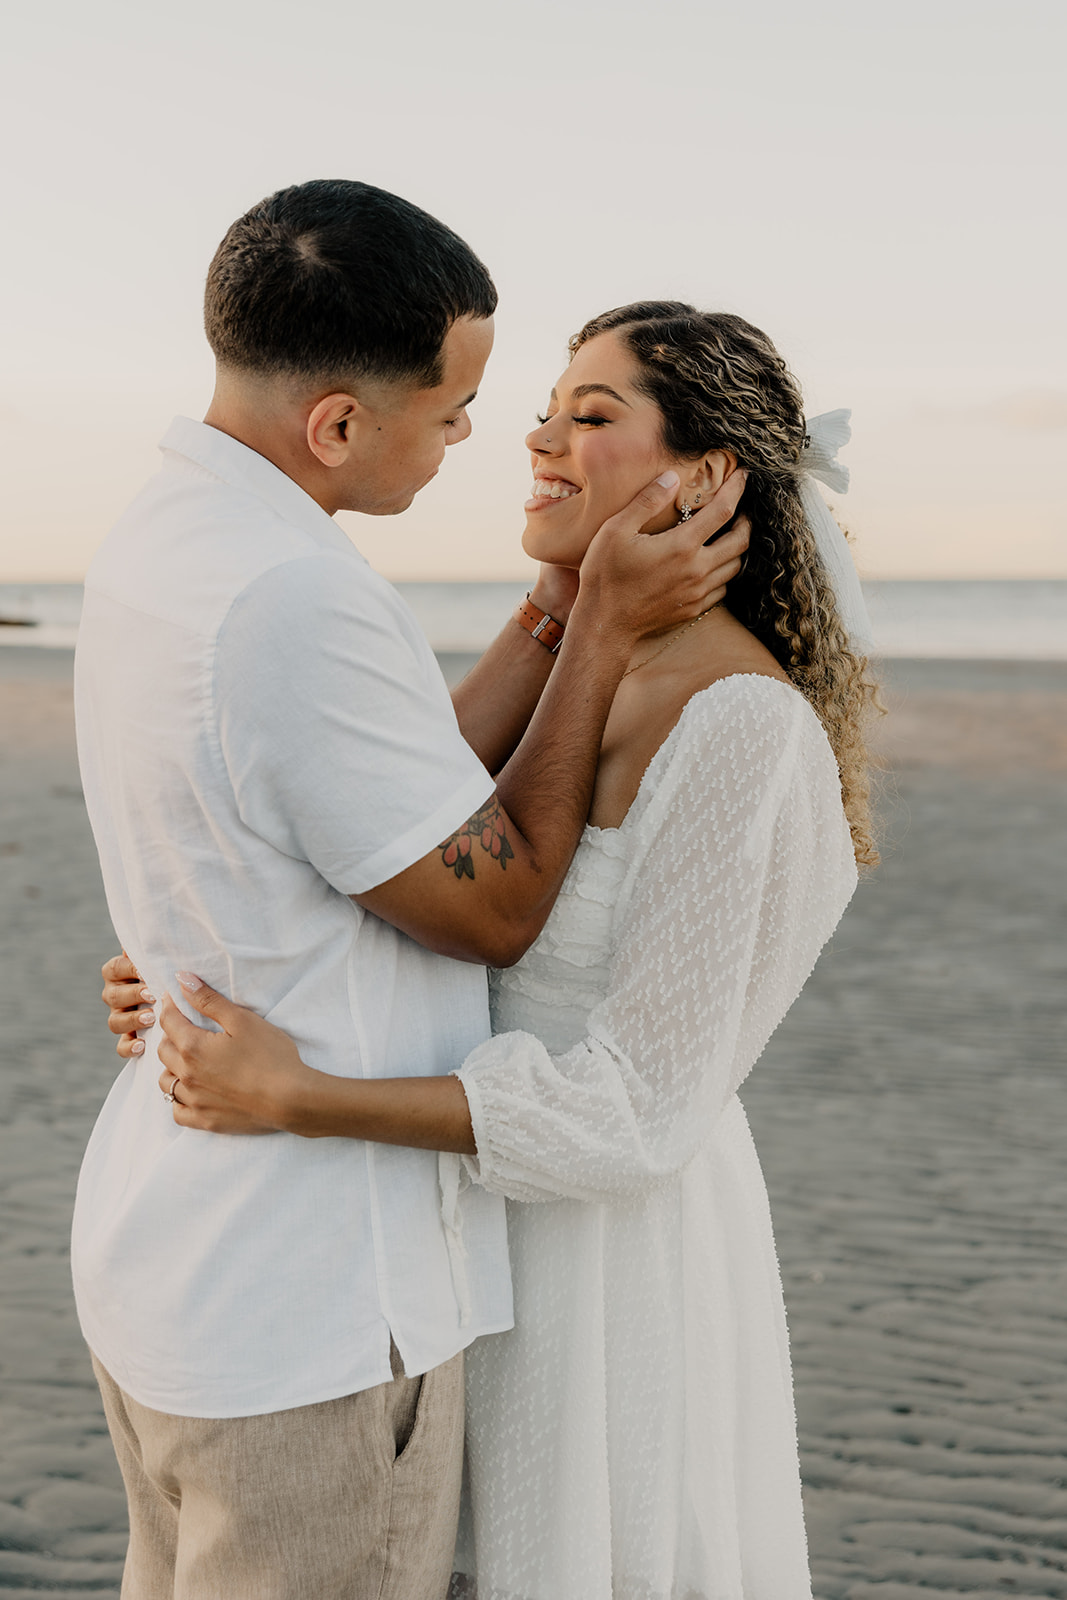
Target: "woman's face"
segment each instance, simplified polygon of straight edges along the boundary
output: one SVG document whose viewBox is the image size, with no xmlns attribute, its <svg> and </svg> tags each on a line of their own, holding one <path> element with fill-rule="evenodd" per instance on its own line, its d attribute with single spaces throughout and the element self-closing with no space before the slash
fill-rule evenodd
<svg viewBox="0 0 1067 1600">
<path fill-rule="evenodd" d="M 626 506 L 638 491 L 671 466 L 679 473 L 682 485 L 687 483 L 686 465 L 671 459 L 662 441 L 662 415 L 655 403 L 635 387 L 639 365 L 617 332 L 605 332 L 582 344 L 552 393 L 546 419 L 527 437 L 534 477 L 532 497 L 526 501 L 527 523 L 522 542 L 525 552 L 535 560 L 578 568 L 594 535 L 606 519 Z M 678 522 L 678 507 L 671 505 L 640 531 L 658 533 Z M 686 497 L 684 488 L 678 489 L 677 501 Z"/>
</svg>

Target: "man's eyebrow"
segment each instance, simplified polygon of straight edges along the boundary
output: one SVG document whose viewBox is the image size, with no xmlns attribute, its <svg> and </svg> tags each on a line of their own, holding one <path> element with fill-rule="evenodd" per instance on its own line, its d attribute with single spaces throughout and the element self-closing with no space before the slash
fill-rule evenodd
<svg viewBox="0 0 1067 1600">
<path fill-rule="evenodd" d="M 460 411 L 473 402 L 479 392 L 475 390 L 464 399 L 458 402 L 449 409 Z"/>
</svg>

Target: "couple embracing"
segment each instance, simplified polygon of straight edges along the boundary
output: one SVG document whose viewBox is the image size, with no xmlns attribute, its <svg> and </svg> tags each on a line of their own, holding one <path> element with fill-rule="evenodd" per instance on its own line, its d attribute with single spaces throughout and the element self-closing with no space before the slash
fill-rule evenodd
<svg viewBox="0 0 1067 1600">
<path fill-rule="evenodd" d="M 275 194 L 232 225 L 209 268 L 205 318 L 219 379 L 204 423 L 178 419 L 163 441 L 163 465 L 101 547 L 88 576 L 75 679 L 80 757 L 111 913 L 126 952 L 105 968 L 112 1026 L 128 1063 L 104 1106 L 82 1166 L 72 1243 L 76 1294 L 131 1505 L 126 1600 L 796 1600 L 810 1597 L 784 1312 L 765 1189 L 737 1089 L 808 976 L 854 889 L 857 862 L 873 861 L 862 725 L 872 695 L 855 573 L 811 474 L 834 480 L 842 420 L 807 426 L 797 385 L 767 337 L 742 319 L 673 302 L 639 302 L 587 322 L 528 442 L 534 471 L 523 547 L 541 565 L 534 590 L 451 699 L 415 619 L 332 520 L 337 510 L 400 513 L 462 438 L 492 341 L 493 282 L 463 240 L 412 205 L 362 183 L 317 181 Z"/>
</svg>

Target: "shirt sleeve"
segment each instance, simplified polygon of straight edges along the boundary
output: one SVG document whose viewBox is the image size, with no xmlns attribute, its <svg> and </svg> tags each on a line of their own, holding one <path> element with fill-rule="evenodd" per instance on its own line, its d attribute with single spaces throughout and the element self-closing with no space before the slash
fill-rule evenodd
<svg viewBox="0 0 1067 1600">
<path fill-rule="evenodd" d="M 796 692 L 767 679 L 735 679 L 687 707 L 674 751 L 638 827 L 639 844 L 617 924 L 608 992 L 591 1013 L 585 1040 L 556 1057 L 528 1033 L 503 1033 L 476 1049 L 458 1072 L 469 1102 L 478 1152 L 466 1162 L 473 1181 L 522 1201 L 566 1197 L 599 1202 L 639 1192 L 673 1176 L 687 1164 L 799 992 L 855 888 L 855 867 L 833 755 L 811 710 Z"/>
<path fill-rule="evenodd" d="M 369 890 L 413 864 L 459 827 L 493 792 L 494 782 L 461 735 L 444 681 L 428 646 L 402 601 L 358 559 L 323 551 L 282 564 L 259 577 L 236 601 L 220 633 L 213 687 L 221 752 L 243 822 L 283 853 L 309 861 L 336 890 L 351 895 Z"/>
</svg>

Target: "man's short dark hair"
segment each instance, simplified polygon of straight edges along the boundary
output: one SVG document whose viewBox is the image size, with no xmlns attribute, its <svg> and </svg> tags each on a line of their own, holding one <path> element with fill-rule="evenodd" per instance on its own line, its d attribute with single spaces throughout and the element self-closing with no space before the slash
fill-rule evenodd
<svg viewBox="0 0 1067 1600">
<path fill-rule="evenodd" d="M 488 271 L 467 244 L 441 222 L 398 196 L 356 180 L 317 180 L 284 189 L 261 201 L 230 227 L 210 264 L 205 295 L 205 328 L 218 363 L 239 370 L 341 384 L 363 376 L 406 382 L 430 389 L 442 381 L 442 346 L 452 324 L 461 317 L 488 318 L 496 310 L 497 292 Z"/>
</svg>

